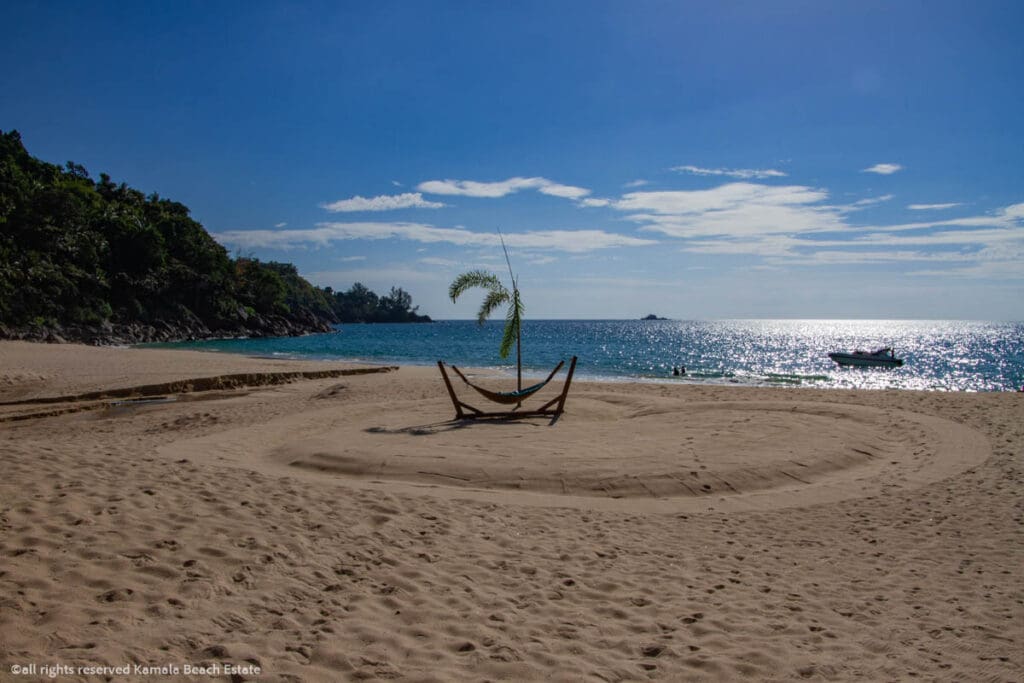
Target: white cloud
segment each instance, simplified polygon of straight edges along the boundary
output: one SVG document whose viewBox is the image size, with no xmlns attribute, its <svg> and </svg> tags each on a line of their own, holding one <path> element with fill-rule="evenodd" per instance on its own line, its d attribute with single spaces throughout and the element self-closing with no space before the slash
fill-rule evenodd
<svg viewBox="0 0 1024 683">
<path fill-rule="evenodd" d="M 547 195 L 573 199 L 578 199 L 590 194 L 590 190 L 574 186 L 559 184 L 542 177 L 514 177 L 503 181 L 493 182 L 482 182 L 467 180 L 435 180 L 422 182 L 416 188 L 422 192 L 433 194 L 465 196 L 483 198 L 500 198 L 519 191 L 533 189 Z"/>
<path fill-rule="evenodd" d="M 454 260 L 437 257 L 422 257 L 417 261 L 426 265 L 440 266 L 446 268 L 454 268 L 459 266 L 459 262 Z"/>
<path fill-rule="evenodd" d="M 888 194 L 877 197 L 861 199 L 853 203 L 852 207 L 864 207 L 886 202 L 894 198 L 894 194 Z"/>
<path fill-rule="evenodd" d="M 275 228 L 283 228 L 287 226 L 287 223 L 285 222 L 281 222 L 274 225 Z"/>
<path fill-rule="evenodd" d="M 349 256 L 345 257 L 341 257 L 338 261 L 345 262 L 349 262 L 364 261 L 368 258 L 365 256 Z"/>
<path fill-rule="evenodd" d="M 688 190 L 627 193 L 615 204 L 615 208 L 622 210 L 644 210 L 664 215 L 680 215 L 725 210 L 746 204 L 771 205 L 804 205 L 822 201 L 828 197 L 827 191 L 803 186 L 772 186 L 738 182 L 725 184 L 709 190 Z"/>
<path fill-rule="evenodd" d="M 583 188 L 573 186 L 550 183 L 550 184 L 539 187 L 538 191 L 546 195 L 572 199 L 579 199 L 591 193 L 590 190 Z"/>
<path fill-rule="evenodd" d="M 538 178 L 512 178 L 506 181 L 487 183 L 472 181 L 444 180 L 435 180 L 422 182 L 416 188 L 422 192 L 433 194 L 467 196 L 474 197 L 497 198 L 525 189 L 535 189 L 538 185 L 536 181 L 543 180 Z"/>
<path fill-rule="evenodd" d="M 1024 203 L 1018 203 L 1004 208 L 999 211 L 998 215 L 1014 221 L 1024 221 Z"/>
<path fill-rule="evenodd" d="M 629 193 L 613 204 L 620 211 L 636 211 L 626 218 L 642 225 L 642 229 L 658 231 L 674 237 L 687 238 L 718 235 L 746 236 L 770 234 L 782 234 L 844 229 L 843 208 L 821 204 L 829 195 L 824 190 L 803 186 L 770 186 L 752 183 L 728 183 L 709 190 L 642 192 Z"/>
<path fill-rule="evenodd" d="M 952 277 L 961 277 L 971 279 L 985 279 L 1018 280 L 1024 279 L 1024 258 L 1020 259 L 1004 261 L 982 261 L 965 267 L 936 270 L 910 271 L 907 275 L 924 276 L 935 276 L 947 278 Z"/>
<path fill-rule="evenodd" d="M 864 227 L 863 231 L 890 232 L 900 232 L 947 226 L 962 227 L 985 227 L 1024 228 L 1024 203 L 1019 203 L 998 209 L 986 215 L 965 217 L 945 220 L 921 221 L 911 223 Z"/>
<path fill-rule="evenodd" d="M 942 210 L 957 207 L 962 205 L 962 203 L 937 203 L 935 204 L 911 204 L 907 206 L 908 209 L 913 210 Z"/>
<path fill-rule="evenodd" d="M 632 212 L 626 218 L 640 224 L 641 230 L 654 231 L 684 240 L 683 251 L 703 254 L 759 256 L 770 263 L 822 265 L 841 262 L 878 263 L 902 261 L 969 260 L 981 253 L 997 253 L 999 259 L 1009 260 L 1004 251 L 984 252 L 1007 244 L 1024 245 L 1024 203 L 1010 205 L 983 215 L 888 225 L 851 225 L 848 219 L 853 213 L 865 207 L 891 199 L 890 195 L 862 200 L 844 206 L 830 205 L 827 191 L 804 186 L 768 186 L 750 183 L 731 183 L 708 190 L 690 191 L 641 192 L 627 194 L 614 204 L 616 209 Z M 823 250 L 856 250 L 864 252 L 841 257 Z M 951 249 L 961 250 L 956 259 L 948 255 Z M 820 237 L 831 232 L 828 240 Z"/>
<path fill-rule="evenodd" d="M 868 168 L 862 169 L 862 172 L 868 172 L 883 175 L 891 175 L 903 169 L 903 165 L 892 163 L 879 163 Z"/>
<path fill-rule="evenodd" d="M 274 231 L 269 230 L 231 231 L 213 234 L 215 238 L 223 244 L 246 248 L 265 248 L 288 249 L 306 245 L 323 246 L 335 241 L 401 239 L 425 243 L 444 243 L 475 247 L 500 247 L 500 237 L 494 232 L 481 233 L 459 228 L 442 228 L 416 223 L 387 223 L 363 222 L 359 223 L 319 223 L 315 229 Z M 578 253 L 614 247 L 642 246 L 656 244 L 656 240 L 644 239 L 597 230 L 542 230 L 517 233 L 505 233 L 505 243 L 511 248 L 551 250 Z"/>
<path fill-rule="evenodd" d="M 645 186 L 649 184 L 649 181 L 642 179 L 638 179 L 633 181 L 625 183 L 623 187 L 633 188 Z"/>
<path fill-rule="evenodd" d="M 704 168 L 690 165 L 672 167 L 670 170 L 704 176 L 722 176 L 740 179 L 760 179 L 780 177 L 786 177 L 787 174 L 781 171 L 773 169 L 748 169 Z"/>
<path fill-rule="evenodd" d="M 630 212 L 627 219 L 640 224 L 640 230 L 660 232 L 683 240 L 681 250 L 693 254 L 725 256 L 749 256 L 761 259 L 762 266 L 826 266 L 840 264 L 883 264 L 923 262 L 966 264 L 964 268 L 955 270 L 965 276 L 979 277 L 983 274 L 1009 271 L 1005 264 L 1024 262 L 1024 203 L 1010 205 L 983 215 L 889 225 L 851 225 L 848 219 L 861 209 L 893 199 L 891 195 L 862 199 L 847 205 L 832 205 L 826 190 L 804 186 L 771 186 L 737 181 L 706 190 L 628 193 L 612 205 L 618 210 Z M 972 261 L 988 263 L 984 268 L 969 268 Z"/>
<path fill-rule="evenodd" d="M 609 205 L 613 202 L 609 199 L 597 198 L 583 198 L 579 203 L 580 206 L 587 207 L 604 207 Z"/>
<path fill-rule="evenodd" d="M 535 265 L 544 265 L 556 262 L 559 260 L 552 256 L 538 255 L 540 256 L 528 256 L 526 259 L 528 263 Z"/>
<path fill-rule="evenodd" d="M 794 255 L 795 248 L 806 243 L 797 239 L 781 235 L 772 235 L 759 237 L 754 239 L 744 238 L 728 238 L 697 240 L 687 241 L 682 250 L 686 252 L 713 255 L 756 255 L 764 257 L 777 256 L 777 257 Z"/>
<path fill-rule="evenodd" d="M 365 198 L 358 195 L 352 198 L 329 203 L 321 204 L 321 208 L 331 212 L 382 211 L 409 208 L 441 208 L 446 204 L 424 200 L 421 193 L 405 193 L 397 195 L 383 195 L 371 198 Z"/>
<path fill-rule="evenodd" d="M 799 265 L 830 265 L 873 264 L 903 262 L 918 262 L 941 263 L 970 261 L 976 259 L 975 254 L 957 252 L 933 253 L 914 251 L 842 251 L 836 250 L 828 251 L 824 250 L 814 252 L 794 258 L 778 259 L 776 263 Z"/>
<path fill-rule="evenodd" d="M 956 245 L 994 245 L 1002 243 L 1024 242 L 1024 230 L 1009 228 L 995 228 L 984 230 L 950 230 L 918 235 L 896 235 L 886 232 L 868 234 L 851 242 L 851 244 L 872 244 L 890 246 L 918 245 L 923 246 Z"/>
</svg>

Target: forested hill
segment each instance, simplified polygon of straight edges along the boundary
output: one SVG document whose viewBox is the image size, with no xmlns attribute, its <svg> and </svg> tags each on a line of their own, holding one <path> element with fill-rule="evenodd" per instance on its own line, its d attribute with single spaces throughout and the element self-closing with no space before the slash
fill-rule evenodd
<svg viewBox="0 0 1024 683">
<path fill-rule="evenodd" d="M 318 288 L 303 279 L 292 264 L 231 257 L 189 213 L 187 206 L 152 194 L 147 196 L 102 174 L 95 182 L 81 165 L 68 162 L 63 168 L 29 156 L 17 131 L 0 132 L 0 338 L 118 343 L 233 336 L 283 336 L 331 330 L 332 322 L 424 321 L 430 318 L 418 315 L 409 295 L 398 287 L 382 298 L 357 283 L 347 293 Z"/>
</svg>

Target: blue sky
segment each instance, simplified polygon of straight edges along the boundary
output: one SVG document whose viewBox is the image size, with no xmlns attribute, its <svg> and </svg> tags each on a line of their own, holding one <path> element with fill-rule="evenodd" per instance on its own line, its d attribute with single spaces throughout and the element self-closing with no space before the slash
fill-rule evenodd
<svg viewBox="0 0 1024 683">
<path fill-rule="evenodd" d="M 479 302 L 473 295 L 453 306 L 446 287 L 457 273 L 480 266 L 504 273 L 497 228 L 509 243 L 530 318 L 633 318 L 652 312 L 675 318 L 779 317 L 1024 319 L 1024 4 L 1013 2 L 641 2 L 8 3 L 0 30 L 0 130 L 19 129 L 31 154 L 56 163 L 74 160 L 90 170 L 182 202 L 233 253 L 294 262 L 313 283 L 346 290 L 356 280 L 382 293 L 397 284 L 434 318 L 471 318 Z"/>
</svg>

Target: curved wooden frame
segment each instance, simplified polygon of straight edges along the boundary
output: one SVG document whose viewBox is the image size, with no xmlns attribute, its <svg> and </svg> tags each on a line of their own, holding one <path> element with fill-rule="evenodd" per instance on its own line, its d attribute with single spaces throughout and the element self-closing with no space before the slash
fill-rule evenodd
<svg viewBox="0 0 1024 683">
<path fill-rule="evenodd" d="M 437 363 L 449 395 L 456 412 L 455 420 L 486 418 L 514 418 L 540 416 L 549 416 L 557 418 L 563 412 L 578 358 L 574 355 L 571 360 L 566 379 L 561 392 L 539 408 L 531 410 L 491 411 L 483 411 L 460 400 L 456 394 L 444 364 L 440 359 Z M 562 366 L 561 362 L 552 375 Z M 453 365 L 452 370 L 459 372 Z"/>
</svg>

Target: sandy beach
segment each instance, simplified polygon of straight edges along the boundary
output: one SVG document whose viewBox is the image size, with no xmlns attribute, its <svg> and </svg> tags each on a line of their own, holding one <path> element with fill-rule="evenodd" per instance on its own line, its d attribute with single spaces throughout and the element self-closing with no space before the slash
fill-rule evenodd
<svg viewBox="0 0 1024 683">
<path fill-rule="evenodd" d="M 395 368 L 263 359 L 206 353 L 2 342 L 0 351 L 0 680 L 413 681 L 861 680 L 1016 681 L 1024 679 L 1024 394 L 758 388 L 683 384 L 574 382 L 562 418 L 453 423 L 453 409 L 436 368 Z M 555 394 L 554 382 L 530 402 L 542 403 Z M 481 383 L 508 388 L 508 380 L 482 377 Z"/>
</svg>

